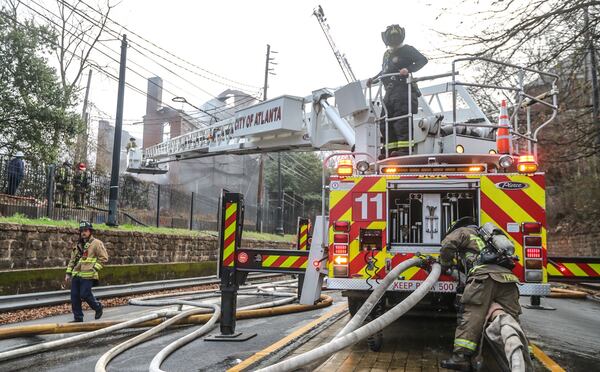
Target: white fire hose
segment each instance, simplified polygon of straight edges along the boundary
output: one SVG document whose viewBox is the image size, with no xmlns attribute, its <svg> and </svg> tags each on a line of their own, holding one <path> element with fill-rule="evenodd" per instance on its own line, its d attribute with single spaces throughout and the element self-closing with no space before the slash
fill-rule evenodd
<svg viewBox="0 0 600 372">
<path fill-rule="evenodd" d="M 441 272 L 441 268 L 438 263 L 434 263 L 431 272 L 421 285 L 404 300 L 379 317 L 361 327 L 333 340 L 328 343 L 310 351 L 292 358 L 285 360 L 273 365 L 259 370 L 261 372 L 278 372 L 291 371 L 325 357 L 361 341 L 378 332 L 395 321 L 418 303 L 429 291 L 437 281 Z M 392 275 L 393 271 L 385 277 Z"/>
<path fill-rule="evenodd" d="M 335 337 L 336 339 L 345 335 L 361 326 L 366 318 L 385 293 L 389 286 L 397 279 L 399 275 L 410 267 L 415 266 L 423 262 L 422 258 L 413 257 L 410 259 L 402 262 L 390 271 L 379 283 L 358 311 L 346 325 Z"/>
<path fill-rule="evenodd" d="M 51 341 L 31 346 L 21 348 L 0 353 L 0 361 L 3 361 L 20 357 L 34 354 L 91 339 L 108 334 L 115 331 L 128 328 L 134 325 L 159 318 L 163 318 L 172 315 L 173 311 L 162 310 L 154 313 L 98 330 L 58 340 Z"/>
<path fill-rule="evenodd" d="M 148 340 L 159 332 L 182 319 L 189 316 L 207 312 L 206 309 L 213 310 L 213 315 L 207 323 L 195 331 L 173 342 L 161 350 L 152 360 L 150 367 L 150 371 L 158 372 L 161 371 L 160 366 L 169 355 L 176 350 L 213 329 L 220 316 L 220 306 L 208 303 L 199 303 L 183 299 L 161 300 L 132 299 L 128 302 L 132 305 L 143 306 L 188 305 L 196 308 L 189 310 L 180 313 L 176 316 L 162 323 L 131 339 L 127 340 L 111 349 L 101 356 L 97 362 L 95 368 L 95 372 L 106 372 L 106 367 L 110 361 L 123 352 L 135 346 Z M 284 297 L 283 299 L 276 300 L 265 303 L 260 303 L 243 307 L 238 310 L 252 310 L 283 305 L 295 301 L 296 297 L 296 293 L 286 292 L 276 292 L 277 286 L 275 282 L 269 285 L 273 290 L 267 290 L 262 286 L 259 285 L 256 292 L 249 292 L 239 293 L 244 295 Z M 194 296 L 196 298 L 206 298 L 215 297 L 216 291 L 215 292 L 202 294 Z"/>
<path fill-rule="evenodd" d="M 202 312 L 203 308 L 209 308 L 213 310 L 213 315 L 208 322 L 203 325 L 201 328 L 193 333 L 198 334 L 203 334 L 211 331 L 218 319 L 220 314 L 220 306 L 213 304 L 208 304 L 196 303 L 197 308 L 182 312 L 174 317 L 165 321 L 154 327 L 114 347 L 100 357 L 95 366 L 95 372 L 105 372 L 108 364 L 112 359 L 121 353 L 139 344 L 144 342 L 159 332 L 173 324 L 177 323 L 181 319 Z"/>
</svg>

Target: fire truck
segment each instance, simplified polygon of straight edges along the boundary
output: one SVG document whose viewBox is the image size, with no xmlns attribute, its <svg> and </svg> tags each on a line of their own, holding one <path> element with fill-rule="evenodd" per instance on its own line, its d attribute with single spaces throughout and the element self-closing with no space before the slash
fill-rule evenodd
<svg viewBox="0 0 600 372">
<path fill-rule="evenodd" d="M 301 303 L 312 303 L 318 299 L 322 285 L 329 289 L 341 290 L 348 299 L 351 313 L 356 312 L 374 286 L 396 265 L 414 256 L 438 256 L 443 236 L 452 223 L 464 216 L 471 216 L 481 224 L 493 221 L 514 243 L 517 262 L 513 272 L 521 280 L 520 293 L 537 298 L 550 293 L 547 270 L 545 184 L 544 173 L 538 170 L 537 144 L 540 132 L 557 116 L 557 75 L 525 67 L 488 59 L 463 58 L 455 60 L 449 73 L 422 77 L 407 77 L 407 87 L 419 83 L 420 93 L 418 111 L 394 118 L 388 117 L 383 98 L 384 88 L 380 81 L 367 86 L 366 81 L 355 81 L 337 89 L 320 89 L 305 97 L 283 96 L 241 109 L 233 117 L 144 149 L 135 149 L 128 154 L 128 171 L 146 173 L 164 172 L 169 162 L 225 154 L 250 154 L 281 151 L 324 151 L 322 213 L 313 223 L 312 241 L 305 259 L 295 258 L 296 269 L 306 270 Z M 515 70 L 517 76 L 536 75 L 545 82 L 546 90 L 533 96 L 526 91 L 523 78 L 515 85 L 487 85 L 458 80 L 458 66 L 477 61 Z M 425 268 L 413 267 L 404 272 L 389 288 L 379 310 L 400 301 L 417 288 L 427 275 Z M 498 123 L 492 123 L 470 92 L 474 87 L 511 93 L 511 106 L 502 105 Z M 442 275 L 422 305 L 430 310 L 450 309 L 457 286 L 456 276 Z M 381 137 L 387 138 L 389 122 L 404 118 L 409 130 L 409 155 L 391 156 L 382 144 Z M 242 263 L 232 250 L 226 258 L 231 266 L 243 267 L 254 260 L 254 268 L 284 272 L 287 259 L 265 260 L 244 253 Z M 545 109 L 545 121 L 532 124 L 535 106 Z"/>
</svg>

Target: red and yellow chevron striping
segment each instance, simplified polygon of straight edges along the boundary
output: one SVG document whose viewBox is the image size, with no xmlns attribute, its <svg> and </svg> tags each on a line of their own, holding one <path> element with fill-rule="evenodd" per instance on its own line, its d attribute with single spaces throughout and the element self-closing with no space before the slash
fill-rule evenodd
<svg viewBox="0 0 600 372">
<path fill-rule="evenodd" d="M 262 260 L 262 267 L 267 268 L 295 268 L 304 269 L 307 267 L 308 257 L 306 256 L 270 255 L 263 255 Z"/>
<path fill-rule="evenodd" d="M 520 228 L 522 222 L 540 222 L 542 226 L 541 233 L 543 259 L 547 257 L 546 230 L 544 176 L 540 174 L 532 175 L 492 175 L 482 176 L 480 180 L 480 224 L 491 222 L 498 226 L 511 238 L 515 245 L 515 252 L 519 257 L 524 258 L 523 245 L 524 234 Z M 521 259 L 521 263 L 517 262 L 513 272 L 524 282 L 524 272 Z M 522 188 L 502 188 L 498 186 L 509 181 L 514 184 L 520 184 Z M 543 264 L 543 282 L 547 281 L 547 272 Z M 509 226 L 513 226 L 512 230 Z"/>
<path fill-rule="evenodd" d="M 387 181 L 393 179 L 415 179 L 420 177 L 412 176 L 381 176 L 349 177 L 332 181 L 330 188 L 330 212 L 329 241 L 333 242 L 335 232 L 333 227 L 334 221 L 347 221 L 353 223 L 348 236 L 349 268 L 349 278 L 380 278 L 385 275 L 386 265 L 394 267 L 399 263 L 411 257 L 413 254 L 394 254 L 387 252 L 386 241 L 387 213 L 362 219 L 355 218 L 360 213 L 364 214 L 365 210 L 358 212 L 359 204 L 355 201 L 362 197 L 374 201 L 379 193 L 387 211 L 386 198 Z M 540 234 L 542 241 L 543 259 L 547 256 L 545 204 L 545 183 L 543 174 L 529 175 L 508 174 L 478 175 L 450 175 L 443 178 L 464 179 L 479 179 L 479 191 L 480 223 L 492 222 L 499 226 L 515 242 L 516 254 L 523 259 L 523 243 L 524 235 L 520 227 L 523 222 L 539 222 L 542 226 Z M 383 241 L 382 250 L 375 253 L 359 250 L 359 239 L 360 229 L 381 229 Z M 412 268 L 403 274 L 406 280 L 422 280 L 428 275 L 423 269 Z M 513 271 L 520 279 L 524 280 L 523 266 L 519 262 Z M 330 243 L 329 272 L 333 272 L 333 243 Z M 547 273 L 544 264 L 543 281 L 547 281 Z M 515 186 L 519 187 L 502 187 L 502 185 Z"/>
<path fill-rule="evenodd" d="M 583 280 L 596 281 L 600 280 L 600 258 L 570 257 L 548 257 L 548 266 L 547 268 L 550 281 L 581 281 Z"/>
<path fill-rule="evenodd" d="M 227 203 L 225 210 L 224 238 L 223 262 L 223 266 L 228 267 L 234 267 L 235 249 L 235 244 L 237 225 L 237 203 Z"/>
<path fill-rule="evenodd" d="M 305 250 L 307 249 L 308 231 L 308 224 L 301 224 L 300 227 L 298 242 L 298 249 L 301 250 Z"/>
</svg>

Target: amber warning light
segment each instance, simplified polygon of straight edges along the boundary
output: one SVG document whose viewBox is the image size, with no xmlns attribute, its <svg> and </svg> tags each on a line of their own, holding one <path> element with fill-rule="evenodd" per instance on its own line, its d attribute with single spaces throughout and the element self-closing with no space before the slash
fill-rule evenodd
<svg viewBox="0 0 600 372">
<path fill-rule="evenodd" d="M 538 169 L 538 165 L 533 155 L 521 155 L 523 156 L 519 156 L 519 160 L 518 163 L 517 168 L 520 173 L 528 173 L 526 174 L 535 173 Z"/>
<path fill-rule="evenodd" d="M 351 176 L 353 173 L 353 164 L 351 159 L 340 159 L 337 167 L 336 172 L 338 176 Z"/>
</svg>

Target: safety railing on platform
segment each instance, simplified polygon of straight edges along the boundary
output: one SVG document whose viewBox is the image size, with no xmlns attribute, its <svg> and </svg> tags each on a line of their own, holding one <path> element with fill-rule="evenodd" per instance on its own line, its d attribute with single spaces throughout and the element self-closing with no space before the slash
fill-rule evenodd
<svg viewBox="0 0 600 372">
<path fill-rule="evenodd" d="M 514 92 L 517 96 L 517 102 L 512 106 L 513 111 L 509 121 L 514 124 L 509 133 L 527 141 L 527 153 L 537 155 L 538 133 L 556 118 L 558 110 L 558 92 L 556 84 L 559 77 L 555 74 L 486 58 L 467 57 L 457 59 L 452 62 L 452 71 L 448 73 L 414 78 L 412 75 L 404 76 L 399 73 L 383 74 L 366 87 L 370 110 L 384 122 L 384 132 L 385 144 L 389 144 L 389 122 L 405 119 L 408 127 L 408 154 L 412 156 L 414 143 L 413 129 L 414 115 L 418 113 L 413 111 L 411 103 L 413 97 L 415 85 L 420 82 L 434 80 L 451 76 L 451 82 L 447 84 L 447 91 L 452 92 L 452 132 L 455 140 L 454 149 L 456 146 L 457 127 L 470 127 L 491 130 L 499 129 L 499 125 L 489 124 L 487 120 L 483 123 L 458 122 L 458 109 L 457 103 L 459 96 L 470 95 L 463 87 L 478 88 L 487 88 Z M 477 61 L 517 69 L 519 77 L 519 84 L 515 86 L 463 82 L 456 80 L 459 73 L 456 66 L 460 62 L 474 62 Z M 388 118 L 389 109 L 384 100 L 385 94 L 384 79 L 392 79 L 400 81 L 406 85 L 407 113 Z M 536 73 L 543 77 L 551 78 L 550 89 L 535 96 L 526 93 L 524 78 L 524 72 Z M 553 110 L 551 116 L 533 130 L 530 107 L 534 104 L 540 104 Z M 526 123 L 526 133 L 519 132 L 518 117 L 519 109 L 525 109 Z M 462 97 L 471 105 L 477 105 L 470 97 Z M 385 155 L 389 158 L 389 147 L 384 145 Z M 547 98 L 552 98 L 552 103 L 545 102 Z M 519 153 L 518 145 L 514 152 Z M 437 136 L 441 135 L 439 126 Z"/>
</svg>

